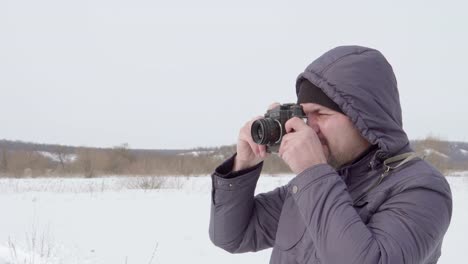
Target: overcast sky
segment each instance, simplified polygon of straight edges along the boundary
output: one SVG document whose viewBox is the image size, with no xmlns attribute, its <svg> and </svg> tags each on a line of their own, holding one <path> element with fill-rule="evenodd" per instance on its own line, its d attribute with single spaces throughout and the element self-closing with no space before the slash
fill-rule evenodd
<svg viewBox="0 0 468 264">
<path fill-rule="evenodd" d="M 239 128 L 252 117 L 263 114 L 271 102 L 292 102 L 296 100 L 294 86 L 296 77 L 314 59 L 335 46 L 354 44 L 373 47 L 381 51 L 393 66 L 399 85 L 405 129 L 411 139 L 423 138 L 431 134 L 449 140 L 468 141 L 468 66 L 468 18 L 464 1 L 369 1 L 259 1 L 171 0 L 166 1 L 144 0 L 87 0 L 74 1 L 52 0 L 0 0 L 0 139 L 20 140 L 42 143 L 110 147 L 126 142 L 133 148 L 187 148 L 203 146 L 216 146 L 235 143 Z"/>
</svg>

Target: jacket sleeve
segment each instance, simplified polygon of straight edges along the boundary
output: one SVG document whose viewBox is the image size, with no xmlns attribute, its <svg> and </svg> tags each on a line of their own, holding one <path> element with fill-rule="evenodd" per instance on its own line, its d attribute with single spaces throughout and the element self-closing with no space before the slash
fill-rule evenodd
<svg viewBox="0 0 468 264">
<path fill-rule="evenodd" d="M 447 229 L 450 221 L 452 207 L 450 190 L 448 185 L 442 185 L 449 189 L 437 191 L 429 186 L 408 188 L 389 198 L 374 212 L 366 225 L 352 205 L 352 200 L 342 179 L 333 168 L 326 164 L 321 164 L 307 169 L 289 182 L 295 191 L 292 196 L 298 207 L 302 218 L 306 225 L 306 235 L 310 236 L 316 247 L 318 256 L 324 263 L 425 263 L 425 259 L 434 251 L 439 244 Z"/>
<path fill-rule="evenodd" d="M 274 244 L 278 222 L 284 199 L 285 189 L 281 187 L 267 193 L 260 194 L 254 197 L 255 188 L 262 169 L 262 163 L 252 168 L 240 172 L 235 175 L 228 172 L 232 167 L 234 156 L 219 166 L 212 175 L 212 195 L 209 234 L 211 240 L 215 245 L 232 253 L 239 253 L 253 251 L 258 251 L 270 247 Z"/>
</svg>

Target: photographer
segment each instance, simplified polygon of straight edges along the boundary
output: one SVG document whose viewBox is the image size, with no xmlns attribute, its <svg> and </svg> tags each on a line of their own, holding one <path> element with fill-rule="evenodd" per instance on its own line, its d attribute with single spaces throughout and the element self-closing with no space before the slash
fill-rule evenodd
<svg viewBox="0 0 468 264">
<path fill-rule="evenodd" d="M 402 127 L 402 117 L 396 80 L 391 66 L 379 51 L 359 46 L 342 46 L 329 51 L 310 64 L 297 80 L 296 92 L 306 118 L 291 117 L 284 124 L 285 133 L 279 143 L 278 154 L 289 166 L 296 176 L 286 185 L 269 192 L 254 196 L 255 187 L 262 169 L 262 162 L 269 154 L 267 145 L 257 144 L 252 138 L 252 124 L 257 118 L 246 123 L 240 130 L 236 154 L 218 167 L 212 176 L 213 184 L 209 236 L 215 245 L 233 253 L 255 251 L 273 247 L 270 263 L 436 263 L 441 253 L 441 244 L 450 222 L 452 207 L 451 190 L 444 176 L 412 151 L 407 136 Z M 271 110 L 280 109 L 277 104 L 270 107 Z"/>
</svg>

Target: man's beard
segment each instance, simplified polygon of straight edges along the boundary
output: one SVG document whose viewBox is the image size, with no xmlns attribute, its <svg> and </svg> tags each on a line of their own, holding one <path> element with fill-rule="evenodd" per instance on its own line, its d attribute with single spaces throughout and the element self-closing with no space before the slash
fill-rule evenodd
<svg viewBox="0 0 468 264">
<path fill-rule="evenodd" d="M 336 170 L 337 170 L 343 166 L 347 165 L 353 161 L 354 160 L 353 156 L 350 156 L 349 153 L 343 153 L 338 151 L 336 152 L 332 151 L 332 150 L 329 145 L 327 145 L 329 152 L 329 154 L 327 158 L 327 163 L 331 166 Z"/>
<path fill-rule="evenodd" d="M 337 169 L 344 164 L 342 155 L 341 155 L 338 153 L 334 153 L 334 152 L 330 146 L 326 138 L 321 137 L 319 138 L 321 142 L 328 150 L 328 152 L 327 163 L 335 169 Z"/>
<path fill-rule="evenodd" d="M 331 152 L 330 147 L 329 149 L 329 154 L 327 158 L 327 163 L 335 169 L 338 169 L 342 164 L 335 155 Z"/>
<path fill-rule="evenodd" d="M 323 139 L 322 143 L 326 146 L 328 150 L 328 154 L 327 161 L 328 165 L 332 166 L 335 170 L 342 166 L 346 163 L 346 156 L 341 153 L 333 151 L 332 148 L 326 139 Z"/>
</svg>

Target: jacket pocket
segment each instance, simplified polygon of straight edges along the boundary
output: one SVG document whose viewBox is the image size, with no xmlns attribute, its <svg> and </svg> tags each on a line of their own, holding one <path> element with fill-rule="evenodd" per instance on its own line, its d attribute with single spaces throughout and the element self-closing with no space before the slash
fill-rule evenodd
<svg viewBox="0 0 468 264">
<path fill-rule="evenodd" d="M 282 210 L 278 224 L 278 227 L 275 242 L 276 246 L 280 249 L 284 251 L 290 250 L 296 246 L 300 242 L 304 235 L 306 230 L 306 225 L 294 200 L 292 197 L 286 198 L 282 208 Z"/>
</svg>

